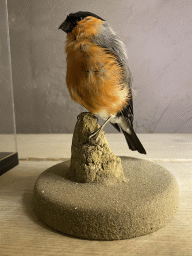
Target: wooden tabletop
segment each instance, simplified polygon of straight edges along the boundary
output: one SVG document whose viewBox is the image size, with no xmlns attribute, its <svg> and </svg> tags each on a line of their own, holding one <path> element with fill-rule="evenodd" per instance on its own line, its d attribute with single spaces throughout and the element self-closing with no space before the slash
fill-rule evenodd
<svg viewBox="0 0 192 256">
<path fill-rule="evenodd" d="M 173 220 L 165 227 L 155 232 L 148 235 L 127 240 L 111 241 L 90 241 L 76 238 L 65 235 L 51 229 L 41 222 L 36 216 L 33 209 L 32 198 L 34 184 L 37 178 L 45 169 L 66 159 L 70 158 L 70 153 L 72 134 L 66 134 L 62 135 L 52 134 L 50 135 L 18 135 L 18 147 L 20 164 L 0 177 L 0 256 L 19 255 L 107 255 L 154 255 L 152 256 L 160 255 L 164 256 L 168 255 L 179 256 L 192 255 L 192 134 L 138 134 L 139 137 L 147 151 L 147 155 L 141 155 L 136 152 L 132 152 L 128 149 L 122 134 L 106 134 L 107 139 L 111 148 L 115 154 L 122 156 L 131 156 L 139 158 L 144 158 L 156 163 L 168 169 L 175 177 L 179 186 L 181 198 L 181 202 L 179 210 Z M 8 150 L 11 142 L 10 135 L 0 135 L 1 145 L 4 145 L 4 151 Z"/>
</svg>

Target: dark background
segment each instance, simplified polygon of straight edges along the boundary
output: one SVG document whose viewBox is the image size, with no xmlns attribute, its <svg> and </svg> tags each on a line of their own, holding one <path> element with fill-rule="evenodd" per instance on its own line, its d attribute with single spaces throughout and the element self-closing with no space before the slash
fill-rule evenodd
<svg viewBox="0 0 192 256">
<path fill-rule="evenodd" d="M 91 11 L 106 19 L 124 42 L 128 53 L 130 67 L 133 75 L 134 101 L 134 111 L 135 115 L 134 124 L 136 132 L 153 133 L 188 133 L 192 131 L 192 22 L 192 1 L 188 0 L 158 0 L 154 1 L 148 0 L 91 1 L 75 0 L 68 1 L 56 0 L 35 0 L 31 1 L 21 0 L 8 0 L 9 20 L 11 47 L 12 67 L 17 133 L 72 133 L 74 128 L 77 116 L 84 108 L 73 102 L 70 97 L 65 82 L 66 66 L 64 48 L 66 36 L 58 27 L 65 18 L 67 14 L 81 10 Z M 12 120 L 10 92 L 11 85 L 10 80 L 7 50 L 7 41 L 3 0 L 0 5 L 1 14 L 0 31 L 0 84 L 1 88 L 0 93 L 0 133 L 12 133 Z M 105 128 L 105 132 L 117 132 L 109 123 Z"/>
</svg>

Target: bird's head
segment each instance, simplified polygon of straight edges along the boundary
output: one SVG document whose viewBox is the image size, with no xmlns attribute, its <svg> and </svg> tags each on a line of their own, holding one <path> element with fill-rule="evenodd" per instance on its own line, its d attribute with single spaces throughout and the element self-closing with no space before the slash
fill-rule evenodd
<svg viewBox="0 0 192 256">
<path fill-rule="evenodd" d="M 79 21 L 80 21 L 89 16 L 94 17 L 103 21 L 105 20 L 103 19 L 97 15 L 90 12 L 79 11 L 79 12 L 69 14 L 66 18 L 64 22 L 59 26 L 59 30 L 60 29 L 67 33 L 72 32 L 74 28 L 75 28 Z"/>
</svg>

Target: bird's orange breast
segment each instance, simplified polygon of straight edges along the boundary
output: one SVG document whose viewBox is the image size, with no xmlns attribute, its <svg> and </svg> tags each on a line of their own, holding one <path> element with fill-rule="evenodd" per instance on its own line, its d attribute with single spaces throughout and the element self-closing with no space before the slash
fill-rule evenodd
<svg viewBox="0 0 192 256">
<path fill-rule="evenodd" d="M 87 17 L 87 19 L 80 21 L 74 30 L 70 33 L 68 33 L 66 45 L 67 63 L 67 67 L 66 82 L 72 99 L 82 105 L 94 114 L 101 111 L 105 111 L 110 115 L 118 112 L 126 106 L 129 97 L 128 88 L 123 83 L 123 69 L 119 65 L 113 53 L 107 52 L 105 48 L 95 44 L 91 40 L 93 36 L 97 34 L 102 23 L 102 21 L 93 17 Z"/>
</svg>

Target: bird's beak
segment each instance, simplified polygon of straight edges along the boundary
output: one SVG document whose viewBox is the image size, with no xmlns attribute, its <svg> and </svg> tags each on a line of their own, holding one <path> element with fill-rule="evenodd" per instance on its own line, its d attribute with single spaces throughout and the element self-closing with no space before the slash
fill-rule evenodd
<svg viewBox="0 0 192 256">
<path fill-rule="evenodd" d="M 60 29 L 67 33 L 67 31 L 68 31 L 70 27 L 70 23 L 64 21 L 59 27 L 58 29 Z"/>
</svg>

